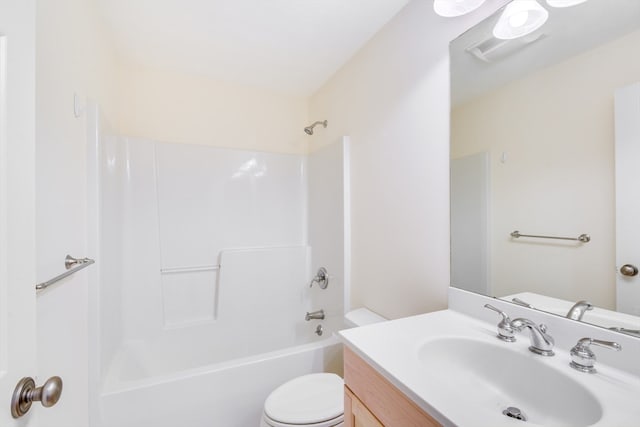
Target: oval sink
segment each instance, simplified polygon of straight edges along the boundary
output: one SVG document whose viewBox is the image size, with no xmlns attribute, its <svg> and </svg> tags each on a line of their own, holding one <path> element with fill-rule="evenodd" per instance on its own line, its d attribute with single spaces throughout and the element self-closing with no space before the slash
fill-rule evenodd
<svg viewBox="0 0 640 427">
<path fill-rule="evenodd" d="M 418 351 L 418 357 L 426 375 L 440 387 L 448 390 L 462 405 L 469 404 L 468 408 L 479 407 L 500 415 L 505 408 L 516 407 L 525 414 L 529 423 L 547 426 L 588 426 L 597 422 L 602 418 L 603 412 L 601 404 L 590 391 L 568 376 L 544 363 L 538 356 L 528 352 L 521 347 L 511 350 L 499 342 L 495 344 L 473 339 L 452 337 L 435 339 L 422 344 Z M 477 414 L 481 420 L 484 414 Z"/>
</svg>

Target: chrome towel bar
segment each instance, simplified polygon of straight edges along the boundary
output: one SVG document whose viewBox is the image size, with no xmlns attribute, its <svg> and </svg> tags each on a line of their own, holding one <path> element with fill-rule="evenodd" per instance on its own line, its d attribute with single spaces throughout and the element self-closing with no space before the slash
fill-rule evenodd
<svg viewBox="0 0 640 427">
<path fill-rule="evenodd" d="M 69 270 L 45 282 L 40 283 L 35 286 L 36 290 L 42 290 L 67 277 L 95 263 L 95 260 L 88 258 L 83 258 L 77 259 L 68 255 L 65 258 L 65 268 Z"/>
<path fill-rule="evenodd" d="M 531 235 L 521 234 L 518 230 L 511 232 L 510 236 L 514 238 L 526 237 L 533 238 L 553 239 L 560 240 L 578 241 L 582 243 L 588 243 L 591 239 L 588 234 L 582 234 L 576 238 L 568 237 L 547 236 L 537 235 Z"/>
</svg>

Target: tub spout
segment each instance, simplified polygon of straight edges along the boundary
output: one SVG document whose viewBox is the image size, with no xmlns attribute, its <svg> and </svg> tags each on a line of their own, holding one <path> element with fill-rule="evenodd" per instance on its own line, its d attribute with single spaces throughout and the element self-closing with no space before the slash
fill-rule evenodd
<svg viewBox="0 0 640 427">
<path fill-rule="evenodd" d="M 307 312 L 305 316 L 305 320 L 308 321 L 315 319 L 317 320 L 321 320 L 325 319 L 325 314 L 323 309 L 311 312 Z"/>
</svg>

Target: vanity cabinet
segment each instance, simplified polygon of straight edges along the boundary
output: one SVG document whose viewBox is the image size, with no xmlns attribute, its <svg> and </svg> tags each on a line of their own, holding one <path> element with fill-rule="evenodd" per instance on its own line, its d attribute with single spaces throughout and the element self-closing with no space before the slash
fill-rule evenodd
<svg viewBox="0 0 640 427">
<path fill-rule="evenodd" d="M 383 425 L 353 393 L 345 385 L 345 427 L 384 427 Z"/>
<path fill-rule="evenodd" d="M 441 425 L 420 408 L 365 361 L 345 346 L 344 355 L 345 401 L 344 415 L 346 427 L 438 427 Z"/>
</svg>

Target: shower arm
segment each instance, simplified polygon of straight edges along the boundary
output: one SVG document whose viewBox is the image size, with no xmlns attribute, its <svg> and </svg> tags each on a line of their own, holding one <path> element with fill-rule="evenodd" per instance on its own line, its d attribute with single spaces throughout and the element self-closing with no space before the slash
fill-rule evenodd
<svg viewBox="0 0 640 427">
<path fill-rule="evenodd" d="M 310 125 L 304 128 L 305 133 L 306 133 L 309 135 L 313 135 L 313 129 L 319 124 L 323 125 L 324 128 L 326 128 L 328 124 L 328 121 L 326 120 L 322 121 L 317 121 Z"/>
</svg>

